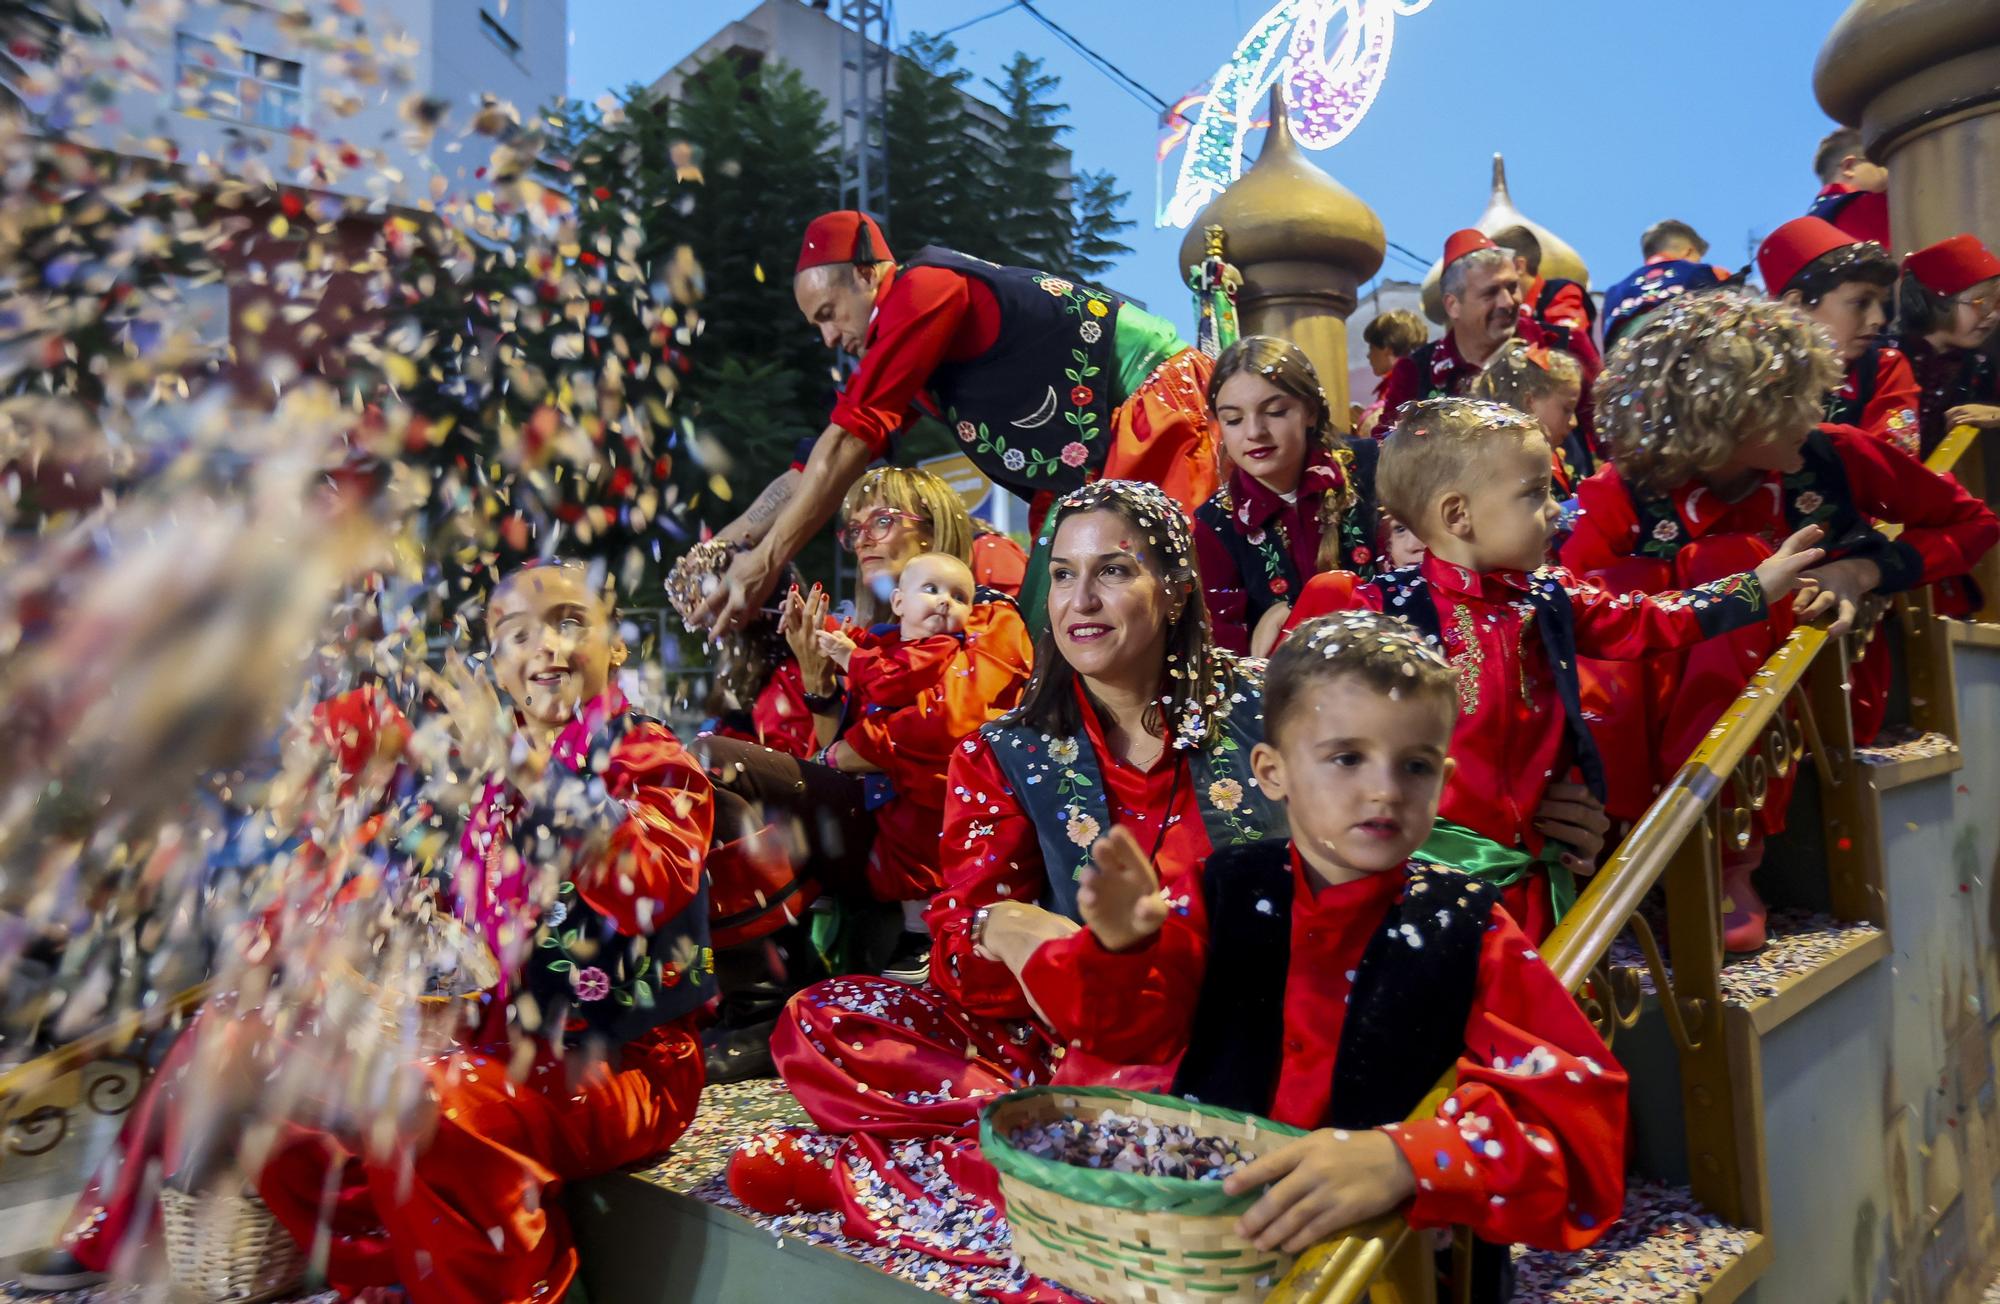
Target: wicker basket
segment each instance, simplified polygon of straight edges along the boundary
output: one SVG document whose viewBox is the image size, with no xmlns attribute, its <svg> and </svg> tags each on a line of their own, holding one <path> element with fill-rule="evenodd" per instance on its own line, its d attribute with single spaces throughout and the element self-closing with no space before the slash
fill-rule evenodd
<svg viewBox="0 0 2000 1304">
<path fill-rule="evenodd" d="M 1234 1233 L 1235 1222 L 1257 1196 L 1225 1196 L 1219 1182 L 1150 1177 L 1070 1166 L 1023 1154 L 1006 1139 L 1016 1127 L 1081 1116 L 1093 1118 L 1105 1109 L 1166 1124 L 1190 1124 L 1203 1134 L 1240 1140 L 1252 1152 L 1304 1134 L 1297 1129 L 1241 1113 L 1198 1105 L 1180 1098 L 1105 1088 L 1038 1087 L 1006 1095 L 985 1108 L 981 1123 L 981 1150 L 999 1173 L 1016 1253 L 1027 1270 L 1111 1304 L 1191 1304 L 1195 1301 L 1261 1300 L 1292 1265 L 1292 1255 L 1260 1251 Z"/>
<path fill-rule="evenodd" d="M 296 1288 L 303 1278 L 305 1254 L 255 1194 L 197 1194 L 166 1188 L 160 1192 L 162 1221 L 173 1299 L 179 1304 L 243 1304 L 271 1300 Z"/>
</svg>

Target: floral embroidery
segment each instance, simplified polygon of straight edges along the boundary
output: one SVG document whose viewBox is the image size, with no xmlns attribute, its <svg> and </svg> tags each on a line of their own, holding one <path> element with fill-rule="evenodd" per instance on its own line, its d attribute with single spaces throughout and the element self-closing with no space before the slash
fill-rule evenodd
<svg viewBox="0 0 2000 1304">
<path fill-rule="evenodd" d="M 1071 442 L 1063 448 L 1059 456 L 1060 461 L 1065 465 L 1073 468 L 1082 467 L 1088 460 L 1088 449 L 1082 442 Z"/>
<path fill-rule="evenodd" d="M 1057 764 L 1066 767 L 1074 765 L 1081 754 L 1079 745 L 1074 738 L 1062 738 L 1051 742 L 1049 749 L 1050 759 Z"/>
<path fill-rule="evenodd" d="M 592 966 L 573 971 L 572 985 L 579 999 L 585 1002 L 597 1002 L 610 994 L 611 986 L 608 976 L 599 968 Z"/>
<path fill-rule="evenodd" d="M 1071 282 L 1055 277 L 1037 278 L 1037 283 L 1047 292 L 1057 298 L 1062 298 L 1070 294 L 1075 288 Z"/>
<path fill-rule="evenodd" d="M 1085 320 L 1079 328 L 1081 336 L 1086 343 L 1096 343 L 1102 338 L 1102 327 L 1100 323 L 1094 320 Z"/>
<path fill-rule="evenodd" d="M 1065 414 L 1078 428 L 1078 441 L 1073 441 L 1058 454 L 1053 455 L 1033 447 L 1023 448 L 1010 445 L 1004 434 L 994 434 L 986 422 L 958 421 L 955 410 L 946 414 L 947 421 L 954 422 L 956 432 L 961 441 L 971 445 L 969 452 L 997 457 L 1007 471 L 1018 473 L 1031 480 L 1037 476 L 1055 476 L 1067 470 L 1079 468 L 1087 463 L 1089 450 L 1081 441 L 1095 438 L 1099 432 L 1093 428 L 1097 418 L 1095 412 L 1085 411 L 1080 423 L 1075 412 Z M 1078 357 L 1084 356 L 1080 350 L 1073 350 Z"/>
<path fill-rule="evenodd" d="M 1066 824 L 1066 832 L 1071 842 L 1081 847 L 1089 848 L 1097 839 L 1100 832 L 1100 826 L 1095 818 L 1071 807 Z"/>
<path fill-rule="evenodd" d="M 1002 456 L 1002 464 L 1010 471 L 1020 471 L 1025 467 L 1026 457 L 1020 448 L 1006 448 Z"/>
<path fill-rule="evenodd" d="M 1086 385 L 1078 384 L 1072 388 L 1069 397 L 1072 404 L 1080 407 L 1089 405 L 1094 399 L 1094 392 Z"/>
<path fill-rule="evenodd" d="M 1216 780 L 1209 785 L 1207 795 L 1211 804 L 1223 812 L 1233 812 L 1240 806 L 1243 796 L 1242 786 L 1235 779 L 1225 778 Z"/>
<path fill-rule="evenodd" d="M 1095 298 L 1089 300 L 1086 306 L 1087 311 L 1094 317 L 1102 318 L 1106 316 L 1109 310 L 1103 301 Z"/>
<path fill-rule="evenodd" d="M 1670 519 L 1661 519 L 1655 526 L 1652 532 L 1652 537 L 1656 540 L 1664 543 L 1674 541 L 1680 536 L 1681 528 L 1678 521 Z"/>
<path fill-rule="evenodd" d="M 1807 490 L 1795 499 L 1795 511 L 1801 516 L 1809 516 L 1818 509 L 1824 500 L 1821 494 L 1812 490 Z"/>
<path fill-rule="evenodd" d="M 959 421 L 956 428 L 958 437 L 965 442 L 971 442 L 979 437 L 980 428 L 969 421 Z"/>
</svg>

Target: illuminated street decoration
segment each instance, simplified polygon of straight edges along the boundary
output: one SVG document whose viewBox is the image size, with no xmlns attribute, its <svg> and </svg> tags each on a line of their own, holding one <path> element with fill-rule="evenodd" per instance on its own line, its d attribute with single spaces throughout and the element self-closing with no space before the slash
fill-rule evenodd
<svg viewBox="0 0 2000 1304">
<path fill-rule="evenodd" d="M 1285 81 L 1292 128 L 1299 143 L 1309 149 L 1327 149 L 1347 136 L 1371 107 L 1386 73 L 1396 18 L 1423 11 L 1432 0 L 1281 0 L 1250 28 L 1204 91 L 1185 96 L 1168 114 L 1168 129 L 1160 143 L 1158 159 L 1162 172 L 1175 149 L 1182 150 L 1177 182 L 1158 212 L 1157 225 L 1184 227 L 1240 174 L 1247 134 L 1269 124 L 1257 115 L 1273 82 Z"/>
</svg>

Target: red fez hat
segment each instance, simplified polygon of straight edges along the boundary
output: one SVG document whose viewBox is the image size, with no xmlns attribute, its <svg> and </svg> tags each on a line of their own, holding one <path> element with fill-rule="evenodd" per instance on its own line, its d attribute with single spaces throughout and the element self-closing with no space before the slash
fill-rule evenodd
<svg viewBox="0 0 2000 1304">
<path fill-rule="evenodd" d="M 877 223 L 864 213 L 852 209 L 823 213 L 811 221 L 806 229 L 794 275 L 812 267 L 830 264 L 863 264 L 889 260 L 892 255 Z"/>
<path fill-rule="evenodd" d="M 1957 295 L 1977 284 L 2000 276 L 2000 259 L 1972 234 L 1960 234 L 1912 253 L 1904 261 L 1904 268 L 1934 294 L 1947 297 Z"/>
<path fill-rule="evenodd" d="M 1476 228 L 1466 228 L 1453 233 L 1446 239 L 1441 267 L 1448 267 L 1462 257 L 1481 249 L 1494 249 L 1498 247 L 1486 234 Z"/>
<path fill-rule="evenodd" d="M 1832 224 L 1818 217 L 1804 216 L 1786 222 L 1768 235 L 1757 251 L 1756 262 L 1768 293 L 1774 297 L 1782 295 L 1796 277 L 1814 260 L 1833 251 L 1862 243 Z"/>
</svg>

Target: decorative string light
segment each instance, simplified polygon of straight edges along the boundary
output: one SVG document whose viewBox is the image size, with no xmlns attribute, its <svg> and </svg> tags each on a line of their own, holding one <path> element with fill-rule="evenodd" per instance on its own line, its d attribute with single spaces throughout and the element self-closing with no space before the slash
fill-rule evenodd
<svg viewBox="0 0 2000 1304">
<path fill-rule="evenodd" d="M 1421 12 L 1432 0 L 1281 0 L 1248 30 L 1228 59 L 1212 77 L 1205 93 L 1192 94 L 1176 104 L 1160 145 L 1161 165 L 1176 148 L 1183 149 L 1177 183 L 1158 214 L 1157 225 L 1186 227 L 1202 208 L 1240 175 L 1245 137 L 1264 124 L 1257 113 L 1271 85 L 1284 82 L 1292 131 L 1305 148 L 1325 150 L 1346 137 L 1363 118 L 1376 97 L 1386 73 L 1396 18 Z M 1199 107 L 1199 116 L 1190 127 L 1187 115 Z"/>
</svg>

